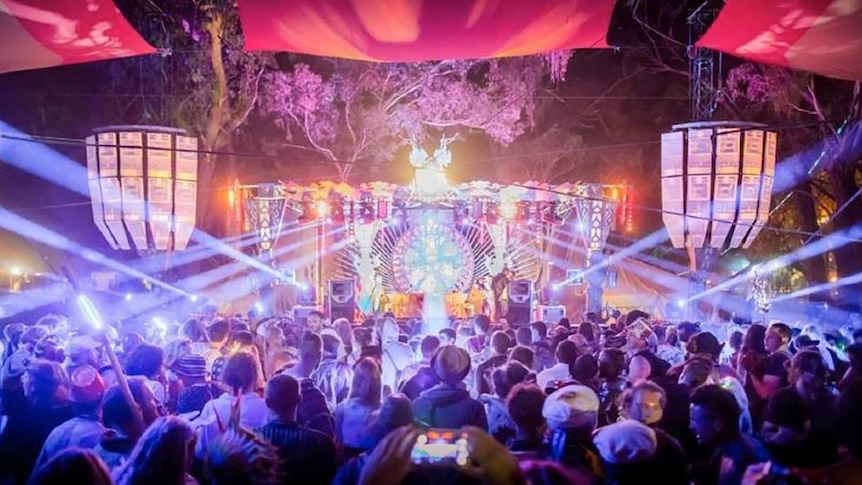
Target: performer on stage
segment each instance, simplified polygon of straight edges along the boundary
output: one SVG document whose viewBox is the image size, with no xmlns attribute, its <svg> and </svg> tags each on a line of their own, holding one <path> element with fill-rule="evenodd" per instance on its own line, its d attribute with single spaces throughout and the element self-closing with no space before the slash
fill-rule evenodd
<svg viewBox="0 0 862 485">
<path fill-rule="evenodd" d="M 500 273 L 494 276 L 491 282 L 491 287 L 493 294 L 493 311 L 492 320 L 496 322 L 505 317 L 508 311 L 508 294 L 507 290 L 510 282 L 514 277 L 514 272 L 505 266 Z"/>
</svg>

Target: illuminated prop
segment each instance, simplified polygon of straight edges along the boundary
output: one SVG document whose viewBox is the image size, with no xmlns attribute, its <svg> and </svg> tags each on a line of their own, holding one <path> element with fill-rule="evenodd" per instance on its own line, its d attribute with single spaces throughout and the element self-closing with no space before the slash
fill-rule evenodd
<svg viewBox="0 0 862 485">
<path fill-rule="evenodd" d="M 88 137 L 86 151 L 89 186 L 95 223 L 112 248 L 126 250 L 135 249 L 139 252 L 185 249 L 193 231 L 196 217 L 198 159 L 196 138 L 185 136 L 186 131 L 172 128 L 141 126 L 114 126 L 95 130 L 95 134 Z"/>
<path fill-rule="evenodd" d="M 286 205 L 286 201 L 282 194 L 281 187 L 274 184 L 259 184 L 246 200 L 246 210 L 252 226 L 256 232 L 258 239 L 257 248 L 260 253 L 269 252 L 277 240 L 282 228 L 282 223 Z"/>
<path fill-rule="evenodd" d="M 415 176 L 413 190 L 421 196 L 438 195 L 444 193 L 451 188 L 444 171 L 451 163 L 451 153 L 448 148 L 449 143 L 458 139 L 457 135 L 450 138 L 444 136 L 441 140 L 439 146 L 431 157 L 420 145 L 416 138 L 411 139 L 410 163 L 415 169 Z"/>
<path fill-rule="evenodd" d="M 394 249 L 393 261 L 396 278 L 395 283 L 398 291 L 408 293 L 440 294 L 452 291 L 466 291 L 472 283 L 474 266 L 473 253 L 468 243 L 461 234 L 449 227 L 439 223 L 433 216 L 429 216 L 422 224 L 407 231 L 399 240 Z"/>
<path fill-rule="evenodd" d="M 859 35 L 859 27 L 862 23 L 862 10 L 857 2 L 847 2 L 840 0 L 790 0 L 782 1 L 756 0 L 727 0 L 717 18 L 706 33 L 698 42 L 698 46 L 718 50 L 748 60 L 808 71 L 822 75 L 851 80 L 862 80 L 862 39 Z"/>
<path fill-rule="evenodd" d="M 584 245 L 589 253 L 599 253 L 603 250 L 608 236 L 614 224 L 619 202 L 612 198 L 610 194 L 605 194 L 605 186 L 597 184 L 585 184 L 577 187 L 574 193 L 576 195 L 575 206 L 578 222 Z"/>
<path fill-rule="evenodd" d="M 144 41 L 112 2 L 105 0 L 94 1 L 90 0 L 0 0 L 0 73 L 25 70 L 127 57 L 155 53 L 155 49 Z"/>
<path fill-rule="evenodd" d="M 663 134 L 661 150 L 663 219 L 674 247 L 698 249 L 704 247 L 719 249 L 749 247 L 769 217 L 770 202 L 775 172 L 777 137 L 775 132 L 767 131 L 759 124 L 733 122 L 704 122 L 675 125 L 673 132 Z"/>
<path fill-rule="evenodd" d="M 748 299 L 754 304 L 755 309 L 758 313 L 765 314 L 769 312 L 771 305 L 771 300 L 773 296 L 773 291 L 770 276 L 758 273 L 750 283 Z"/>
<path fill-rule="evenodd" d="M 368 0 L 348 2 L 332 0 L 294 0 L 279 2 L 264 0 L 240 0 L 238 5 L 245 38 L 245 49 L 249 51 L 287 51 L 323 56 L 391 62 L 407 62 L 437 59 L 468 59 L 527 55 L 579 48 L 607 48 L 606 37 L 615 2 L 611 0 L 596 0 L 589 2 L 573 2 L 565 0 L 549 0 L 538 2 L 526 2 L 519 0 L 501 0 L 490 2 L 479 0 Z"/>
</svg>

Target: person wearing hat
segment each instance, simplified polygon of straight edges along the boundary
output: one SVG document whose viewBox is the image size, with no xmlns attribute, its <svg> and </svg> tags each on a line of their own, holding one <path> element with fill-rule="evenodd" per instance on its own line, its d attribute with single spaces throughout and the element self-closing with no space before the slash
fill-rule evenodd
<svg viewBox="0 0 862 485">
<path fill-rule="evenodd" d="M 101 406 L 102 399 L 105 392 L 105 386 L 97 369 L 89 365 L 83 365 L 75 368 L 70 374 L 70 386 L 69 399 L 72 405 L 75 416 L 54 429 L 48 436 L 33 469 L 38 468 L 62 450 L 71 447 L 77 447 L 87 449 L 93 449 L 100 441 L 105 429 L 100 422 Z"/>
<path fill-rule="evenodd" d="M 203 356 L 195 354 L 186 354 L 176 361 L 173 370 L 182 385 L 182 389 L 177 396 L 176 413 L 181 415 L 192 413 L 196 415 L 200 413 L 207 402 L 219 396 L 222 392 L 219 387 L 208 379 L 207 362 Z"/>
<path fill-rule="evenodd" d="M 551 433 L 549 458 L 559 461 L 567 466 L 597 474 L 600 472 L 600 464 L 592 445 L 591 436 L 596 427 L 600 405 L 598 395 L 591 388 L 578 384 L 571 384 L 556 390 L 546 398 L 542 410 L 542 414 Z"/>
<path fill-rule="evenodd" d="M 425 391 L 413 402 L 414 416 L 420 421 L 431 427 L 454 428 L 471 425 L 487 430 L 488 426 L 487 419 L 484 407 L 478 400 L 471 398 L 463 381 L 470 372 L 471 362 L 469 352 L 459 347 L 449 345 L 440 347 L 431 361 L 431 368 L 442 383 Z"/>
</svg>

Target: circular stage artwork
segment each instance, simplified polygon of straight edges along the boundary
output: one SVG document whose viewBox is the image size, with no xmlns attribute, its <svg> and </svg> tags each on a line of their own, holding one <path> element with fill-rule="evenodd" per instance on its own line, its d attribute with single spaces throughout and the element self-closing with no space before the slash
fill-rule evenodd
<svg viewBox="0 0 862 485">
<path fill-rule="evenodd" d="M 441 294 L 453 291 L 466 291 L 472 284 L 475 263 L 473 253 L 469 243 L 460 232 L 439 223 L 432 217 L 428 217 L 422 223 L 407 230 L 396 243 L 393 252 L 393 269 L 396 289 L 401 292 L 408 293 Z"/>
</svg>

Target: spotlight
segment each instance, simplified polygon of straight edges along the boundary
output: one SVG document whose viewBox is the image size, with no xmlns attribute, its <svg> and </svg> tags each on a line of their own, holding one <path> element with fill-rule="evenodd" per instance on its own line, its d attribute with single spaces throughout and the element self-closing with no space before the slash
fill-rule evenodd
<svg viewBox="0 0 862 485">
<path fill-rule="evenodd" d="M 253 308 L 257 315 L 262 315 L 264 312 L 264 307 L 262 303 L 258 301 L 259 302 L 254 303 Z"/>
<path fill-rule="evenodd" d="M 133 299 L 133 295 L 131 293 L 127 293 L 124 298 L 127 302 L 132 300 Z"/>
<path fill-rule="evenodd" d="M 303 291 L 303 292 L 308 291 L 309 287 L 306 283 L 301 283 L 299 286 L 300 290 Z"/>
<path fill-rule="evenodd" d="M 22 269 L 16 266 L 14 266 L 10 268 L 10 271 L 11 275 L 15 276 L 19 276 L 23 274 Z"/>
<path fill-rule="evenodd" d="M 328 217 L 330 214 L 330 205 L 325 201 L 318 201 L 316 204 L 316 211 L 318 216 L 324 218 Z"/>
<path fill-rule="evenodd" d="M 552 285 L 552 290 L 554 291 L 558 291 L 560 289 L 560 285 L 557 283 L 556 283 Z"/>
<path fill-rule="evenodd" d="M 188 297 L 191 302 L 197 302 L 199 299 L 198 295 L 191 295 Z"/>
<path fill-rule="evenodd" d="M 679 308 L 685 308 L 687 304 L 687 301 L 684 299 L 680 299 L 676 301 L 676 306 Z"/>
</svg>

